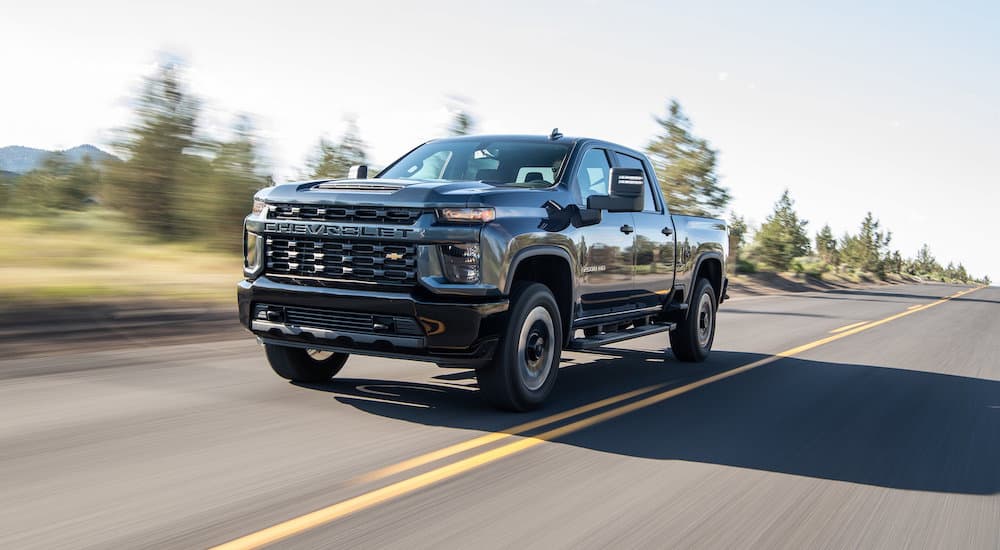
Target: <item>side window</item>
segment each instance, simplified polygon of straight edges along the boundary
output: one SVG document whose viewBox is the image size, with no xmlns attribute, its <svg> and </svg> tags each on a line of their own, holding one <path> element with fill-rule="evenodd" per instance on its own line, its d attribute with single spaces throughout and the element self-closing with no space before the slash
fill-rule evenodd
<svg viewBox="0 0 1000 550">
<path fill-rule="evenodd" d="M 609 195 L 609 182 L 610 164 L 604 149 L 591 149 L 584 155 L 576 176 L 576 184 L 583 204 L 586 204 L 587 197 L 594 195 Z"/>
<path fill-rule="evenodd" d="M 640 159 L 620 153 L 615 153 L 616 160 L 618 165 L 624 168 L 636 168 L 644 171 L 645 179 L 646 183 L 644 191 L 644 203 L 643 212 L 658 212 L 659 210 L 652 188 L 652 179 L 646 174 L 644 164 Z"/>
</svg>

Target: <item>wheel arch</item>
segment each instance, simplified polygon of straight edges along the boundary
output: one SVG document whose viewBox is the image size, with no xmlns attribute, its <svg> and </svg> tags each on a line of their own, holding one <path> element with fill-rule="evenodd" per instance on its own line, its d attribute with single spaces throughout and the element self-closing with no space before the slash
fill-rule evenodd
<svg viewBox="0 0 1000 550">
<path fill-rule="evenodd" d="M 691 291 L 685 298 L 689 312 L 693 306 L 694 294 L 694 289 L 699 278 L 703 277 L 708 279 L 716 295 L 717 305 L 722 302 L 725 282 L 724 277 L 723 259 L 720 253 L 711 252 L 704 254 L 698 259 L 691 282 Z"/>
<path fill-rule="evenodd" d="M 530 246 L 521 250 L 514 256 L 506 277 L 504 290 L 509 296 L 512 286 L 519 281 L 532 281 L 545 285 L 553 294 L 558 304 L 564 342 L 568 341 L 571 330 L 572 314 L 575 301 L 575 287 L 572 267 L 572 258 L 568 251 L 560 247 L 552 245 Z"/>
</svg>

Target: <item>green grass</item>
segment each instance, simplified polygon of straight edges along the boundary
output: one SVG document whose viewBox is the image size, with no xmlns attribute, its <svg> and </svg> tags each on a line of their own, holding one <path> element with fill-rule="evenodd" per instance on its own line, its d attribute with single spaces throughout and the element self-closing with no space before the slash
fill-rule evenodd
<svg viewBox="0 0 1000 550">
<path fill-rule="evenodd" d="M 0 219 L 0 305 L 33 302 L 85 302 L 94 300 L 139 299 L 167 299 L 185 301 L 233 303 L 235 294 L 234 284 L 242 277 L 240 255 L 212 252 L 195 243 L 164 243 L 136 232 L 116 213 L 101 208 L 87 211 L 54 214 L 50 217 Z"/>
</svg>

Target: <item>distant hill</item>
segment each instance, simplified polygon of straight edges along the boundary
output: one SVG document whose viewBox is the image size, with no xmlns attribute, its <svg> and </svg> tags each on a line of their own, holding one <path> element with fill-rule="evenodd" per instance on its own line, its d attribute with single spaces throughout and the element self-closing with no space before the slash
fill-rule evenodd
<svg viewBox="0 0 1000 550">
<path fill-rule="evenodd" d="M 39 167 L 47 156 L 55 152 L 51 151 L 21 146 L 8 146 L 0 148 L 0 171 L 6 172 L 25 173 Z M 98 163 L 111 159 L 118 158 L 90 144 L 85 144 L 62 151 L 73 163 L 81 162 L 84 156 L 89 156 L 92 161 Z"/>
</svg>

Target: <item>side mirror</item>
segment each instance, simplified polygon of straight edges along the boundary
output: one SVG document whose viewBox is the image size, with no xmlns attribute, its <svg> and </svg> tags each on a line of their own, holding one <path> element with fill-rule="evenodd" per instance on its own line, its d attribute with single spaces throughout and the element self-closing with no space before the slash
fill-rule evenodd
<svg viewBox="0 0 1000 550">
<path fill-rule="evenodd" d="M 611 212 L 641 212 L 644 207 L 644 190 L 645 180 L 643 170 L 634 168 L 612 168 L 610 172 L 610 196 L 590 196 L 587 200 L 587 208 L 605 210 Z"/>
<path fill-rule="evenodd" d="M 367 179 L 368 175 L 368 165 L 354 165 L 349 169 L 348 178 L 351 179 Z"/>
</svg>

